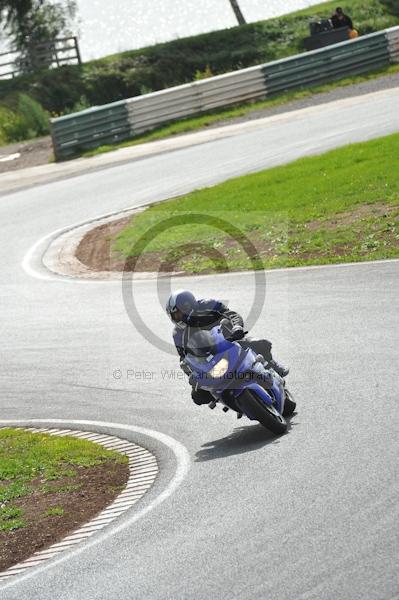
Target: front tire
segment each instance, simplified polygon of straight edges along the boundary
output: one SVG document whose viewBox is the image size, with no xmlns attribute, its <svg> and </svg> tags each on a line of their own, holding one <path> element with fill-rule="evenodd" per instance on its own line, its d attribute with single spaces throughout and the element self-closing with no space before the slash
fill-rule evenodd
<svg viewBox="0 0 399 600">
<path fill-rule="evenodd" d="M 296 403 L 293 398 L 292 394 L 290 393 L 288 389 L 285 389 L 285 400 L 284 405 L 283 416 L 285 417 L 289 416 L 293 414 L 296 408 Z"/>
<path fill-rule="evenodd" d="M 287 428 L 287 424 L 283 416 L 272 406 L 265 405 L 256 395 L 253 391 L 247 389 L 238 397 L 238 402 L 245 414 L 249 414 L 257 420 L 262 425 L 269 430 L 276 434 L 282 434 L 286 432 Z"/>
</svg>

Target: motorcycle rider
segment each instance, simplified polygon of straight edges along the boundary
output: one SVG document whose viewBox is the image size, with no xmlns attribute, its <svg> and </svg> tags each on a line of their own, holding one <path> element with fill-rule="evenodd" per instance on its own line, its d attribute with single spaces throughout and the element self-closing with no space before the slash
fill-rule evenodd
<svg viewBox="0 0 399 600">
<path fill-rule="evenodd" d="M 246 337 L 243 320 L 239 314 L 231 310 L 219 300 L 213 299 L 197 299 L 189 290 L 178 290 L 170 295 L 166 305 L 166 311 L 174 324 L 173 338 L 176 348 L 181 360 L 183 360 L 186 354 L 185 344 L 188 331 L 190 327 L 203 328 L 211 328 L 222 323 L 224 337 L 232 341 L 238 341 L 243 348 L 249 347 L 264 358 L 266 369 L 273 368 L 282 378 L 288 374 L 289 369 L 280 364 L 273 359 L 271 352 L 272 343 L 265 339 L 253 339 Z M 193 386 L 191 395 L 194 402 L 199 405 L 209 403 L 213 398 L 210 392 L 202 389 L 196 389 Z"/>
</svg>

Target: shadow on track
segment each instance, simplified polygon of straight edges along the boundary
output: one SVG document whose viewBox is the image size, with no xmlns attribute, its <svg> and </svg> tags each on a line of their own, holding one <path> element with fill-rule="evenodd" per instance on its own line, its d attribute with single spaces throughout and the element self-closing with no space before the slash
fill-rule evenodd
<svg viewBox="0 0 399 600">
<path fill-rule="evenodd" d="M 196 454 L 195 462 L 202 462 L 234 455 L 258 450 L 263 447 L 270 444 L 278 444 L 285 436 L 277 436 L 269 431 L 259 424 L 238 427 L 227 436 L 203 444 L 201 449 Z M 290 417 L 287 421 L 287 434 L 296 423 L 291 423 Z"/>
</svg>

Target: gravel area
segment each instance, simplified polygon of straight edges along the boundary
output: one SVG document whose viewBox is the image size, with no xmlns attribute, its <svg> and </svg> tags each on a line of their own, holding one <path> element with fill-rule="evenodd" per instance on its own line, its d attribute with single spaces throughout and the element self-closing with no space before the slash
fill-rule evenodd
<svg viewBox="0 0 399 600">
<path fill-rule="evenodd" d="M 3 173 L 40 165 L 47 164 L 52 160 L 53 156 L 52 142 L 50 136 L 45 136 L 47 137 L 16 143 L 9 145 L 0 147 L 0 174 Z M 12 160 L 4 160 L 19 154 Z"/>
<path fill-rule="evenodd" d="M 338 87 L 328 92 L 314 94 L 302 99 L 293 101 L 277 106 L 254 110 L 240 117 L 220 120 L 206 128 L 214 128 L 257 119 L 264 117 L 280 114 L 345 98 L 354 97 L 399 86 L 399 72 L 360 83 L 343 87 Z M 47 137 L 0 147 L 0 173 L 46 164 L 50 162 L 53 156 L 51 138 Z M 5 158 L 19 153 L 21 155 L 13 160 L 3 160 Z"/>
</svg>

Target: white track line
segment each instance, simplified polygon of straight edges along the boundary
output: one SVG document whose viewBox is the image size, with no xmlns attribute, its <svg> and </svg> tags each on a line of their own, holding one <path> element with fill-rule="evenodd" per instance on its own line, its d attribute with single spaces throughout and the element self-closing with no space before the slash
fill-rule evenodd
<svg viewBox="0 0 399 600">
<path fill-rule="evenodd" d="M 149 205 L 149 203 L 143 203 L 143 204 L 128 208 L 121 211 L 116 211 L 98 216 L 73 225 L 55 230 L 39 239 L 26 253 L 21 263 L 21 266 L 25 273 L 31 277 L 42 280 L 51 281 L 56 281 L 74 283 L 104 283 L 104 280 L 89 280 L 81 279 L 52 275 L 50 271 L 48 273 L 41 273 L 32 266 L 33 259 L 41 260 L 50 243 L 63 234 L 91 223 L 95 224 L 97 221 L 111 217 L 119 214 L 123 215 L 124 213 L 129 212 L 137 208 L 142 208 Z M 44 264 L 42 269 L 45 269 Z"/>
<path fill-rule="evenodd" d="M 32 427 L 36 425 L 41 428 L 46 422 L 50 428 L 59 425 L 64 428 L 75 425 L 81 428 L 99 427 L 110 428 L 115 428 L 150 437 L 167 446 L 173 453 L 176 459 L 177 465 L 175 474 L 165 489 L 151 502 L 145 507 L 119 523 L 108 527 L 102 532 L 94 531 L 89 533 L 96 533 L 93 538 L 85 538 L 85 543 L 77 548 L 74 544 L 66 546 L 68 550 L 73 548 L 73 552 L 68 552 L 41 565 L 39 561 L 35 568 L 21 573 L 16 577 L 12 576 L 8 579 L 4 579 L 5 583 L 0 587 L 5 590 L 23 580 L 28 579 L 64 562 L 70 558 L 103 541 L 122 530 L 132 525 L 170 497 L 175 492 L 186 476 L 190 467 L 190 457 L 186 447 L 173 438 L 163 433 L 140 427 L 108 422 L 86 421 L 53 419 L 49 420 L 41 419 L 30 419 L 28 420 L 0 420 L 0 426 Z M 70 542 L 80 542 L 79 533 L 77 539 L 73 532 L 70 537 L 74 538 Z M 118 514 L 122 514 L 123 510 L 118 508 Z"/>
</svg>

